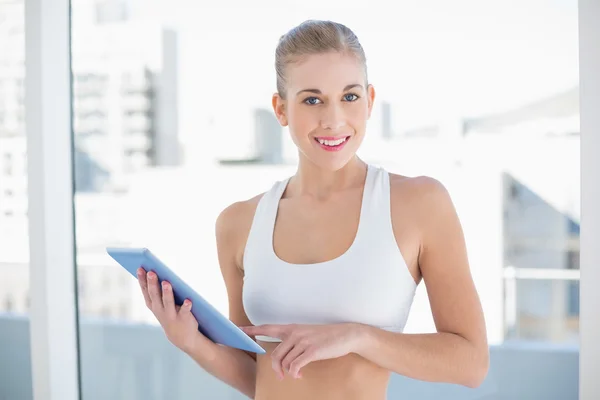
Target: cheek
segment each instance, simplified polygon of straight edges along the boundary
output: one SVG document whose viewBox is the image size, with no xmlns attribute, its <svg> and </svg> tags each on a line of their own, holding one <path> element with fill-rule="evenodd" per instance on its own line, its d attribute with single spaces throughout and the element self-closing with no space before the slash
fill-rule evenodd
<svg viewBox="0 0 600 400">
<path fill-rule="evenodd" d="M 305 135 L 315 130 L 318 126 L 319 122 L 319 118 L 317 113 L 307 108 L 301 107 L 294 107 L 289 109 L 288 116 L 288 122 L 290 130 L 293 134 L 298 135 Z"/>
<path fill-rule="evenodd" d="M 367 123 L 368 118 L 369 120 L 369 115 L 368 108 L 361 106 L 349 110 L 347 114 L 347 120 L 349 124 L 355 127 L 364 127 Z"/>
</svg>

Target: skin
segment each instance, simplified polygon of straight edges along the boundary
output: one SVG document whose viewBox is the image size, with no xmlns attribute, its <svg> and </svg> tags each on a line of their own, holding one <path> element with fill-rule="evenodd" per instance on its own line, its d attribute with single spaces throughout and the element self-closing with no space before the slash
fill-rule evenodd
<svg viewBox="0 0 600 400">
<path fill-rule="evenodd" d="M 426 285 L 437 332 L 426 334 L 393 333 L 357 323 L 318 325 L 274 325 L 252 326 L 244 310 L 242 299 L 244 267 L 242 262 L 244 249 L 256 207 L 262 195 L 230 205 L 219 215 L 216 225 L 217 246 L 220 266 L 228 294 L 230 319 L 251 336 L 262 335 L 281 338 L 281 343 L 258 342 L 268 351 L 262 356 L 213 344 L 199 333 L 189 305 L 175 307 L 169 283 L 165 283 L 161 290 L 155 276 L 140 271 L 139 282 L 148 307 L 153 311 L 170 341 L 193 358 L 204 369 L 249 397 L 261 400 L 276 399 L 385 399 L 390 374 L 394 372 L 419 380 L 453 383 L 470 387 L 478 387 L 487 374 L 489 362 L 487 338 L 482 308 L 470 272 L 463 232 L 452 201 L 445 187 L 438 181 L 429 177 L 407 177 L 390 173 L 391 215 L 394 235 L 413 279 Z M 333 259 L 346 251 L 354 239 L 358 227 L 360 206 L 367 165 L 355 155 L 364 137 L 375 97 L 374 86 L 365 84 L 365 73 L 360 61 L 346 54 L 329 53 L 310 56 L 288 67 L 285 98 L 276 93 L 273 97 L 273 108 L 281 125 L 287 126 L 300 154 L 298 170 L 291 179 L 280 203 L 273 239 L 274 250 L 281 259 L 294 263 L 315 263 Z M 314 139 L 321 136 L 350 137 L 342 151 L 328 153 Z M 297 237 L 308 238 L 298 242 Z"/>
</svg>

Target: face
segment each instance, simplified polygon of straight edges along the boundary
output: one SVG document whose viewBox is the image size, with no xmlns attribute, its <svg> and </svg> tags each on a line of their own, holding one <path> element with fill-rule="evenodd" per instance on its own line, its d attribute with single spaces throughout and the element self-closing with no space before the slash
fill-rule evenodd
<svg viewBox="0 0 600 400">
<path fill-rule="evenodd" d="M 367 122 L 371 114 L 375 93 L 372 85 L 365 86 L 365 72 L 361 62 L 351 55 L 336 53 L 309 55 L 301 62 L 288 65 L 286 72 L 287 83 L 285 101 L 277 93 L 273 97 L 273 105 L 275 113 L 282 126 L 288 126 L 292 138 L 299 150 L 300 156 L 322 168 L 330 170 L 337 170 L 341 168 L 353 158 L 364 138 Z"/>
</svg>

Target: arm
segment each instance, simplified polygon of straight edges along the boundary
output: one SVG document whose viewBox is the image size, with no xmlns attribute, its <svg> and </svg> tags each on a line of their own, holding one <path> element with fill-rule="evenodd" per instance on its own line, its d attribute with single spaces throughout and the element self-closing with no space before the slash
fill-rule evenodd
<svg viewBox="0 0 600 400">
<path fill-rule="evenodd" d="M 421 380 L 454 383 L 470 387 L 480 386 L 488 371 L 489 357 L 486 330 L 482 309 L 470 272 L 462 228 L 449 195 L 444 187 L 437 181 L 427 178 L 416 178 L 420 180 L 416 191 L 419 199 L 418 222 L 422 229 L 420 252 L 418 262 L 427 289 L 437 333 L 427 334 L 401 334 L 389 332 L 366 326 L 355 326 L 359 338 L 355 352 L 381 366 L 402 375 Z"/>
<path fill-rule="evenodd" d="M 252 399 L 254 398 L 255 388 L 255 374 L 256 364 L 253 358 L 244 351 L 223 346 L 217 345 L 211 342 L 213 348 L 208 351 L 205 345 L 199 344 L 185 351 L 199 366 L 207 372 Z"/>
<path fill-rule="evenodd" d="M 229 318 L 237 325 L 246 325 L 250 323 L 244 311 L 242 303 L 242 290 L 243 276 L 240 266 L 241 257 L 240 252 L 240 228 L 239 223 L 244 220 L 245 205 L 241 203 L 235 203 L 224 210 L 217 219 L 215 230 L 216 234 L 218 258 L 221 271 L 227 291 L 229 307 Z M 255 354 L 223 346 L 214 345 L 213 350 L 206 354 L 201 345 L 196 345 L 187 352 L 201 367 L 214 376 L 238 390 L 250 398 L 254 398 L 255 390 L 256 364 Z"/>
<path fill-rule="evenodd" d="M 186 301 L 182 307 L 175 306 L 171 286 L 165 281 L 160 289 L 156 275 L 151 272 L 147 274 L 140 268 L 138 275 L 147 306 L 151 309 L 161 324 L 169 340 L 188 355 L 207 372 L 250 398 L 254 398 L 255 388 L 256 361 L 251 354 L 241 350 L 219 345 L 208 339 L 198 331 L 198 323 L 190 312 L 193 305 Z M 243 309 L 241 299 L 242 275 L 238 266 L 239 232 L 243 231 L 239 225 L 243 218 L 244 207 L 238 203 L 224 210 L 217 220 L 216 229 L 218 256 L 222 274 L 228 293 L 231 320 L 238 325 L 249 323 Z"/>
</svg>

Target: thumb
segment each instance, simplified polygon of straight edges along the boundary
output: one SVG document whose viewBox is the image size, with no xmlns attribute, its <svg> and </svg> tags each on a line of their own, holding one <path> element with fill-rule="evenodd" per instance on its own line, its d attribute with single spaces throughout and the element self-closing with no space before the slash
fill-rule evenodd
<svg viewBox="0 0 600 400">
<path fill-rule="evenodd" d="M 180 307 L 179 312 L 182 313 L 186 313 L 191 311 L 192 305 L 191 301 L 187 299 L 186 299 Z"/>
</svg>

